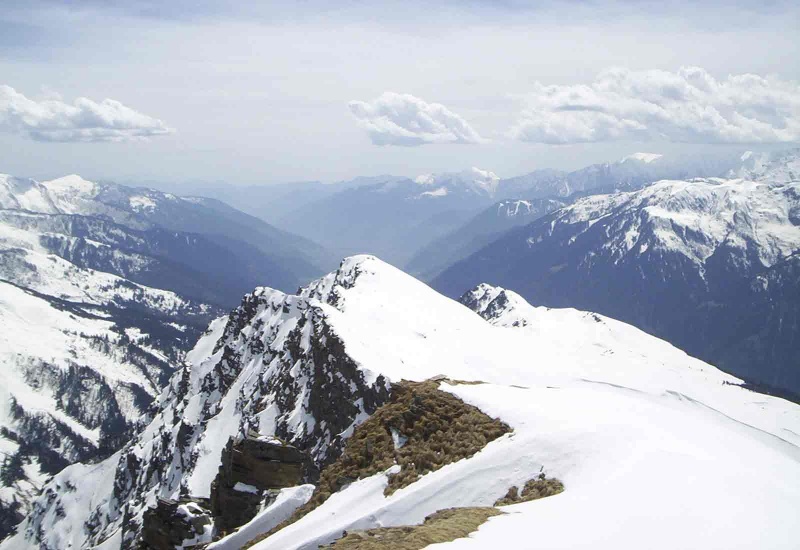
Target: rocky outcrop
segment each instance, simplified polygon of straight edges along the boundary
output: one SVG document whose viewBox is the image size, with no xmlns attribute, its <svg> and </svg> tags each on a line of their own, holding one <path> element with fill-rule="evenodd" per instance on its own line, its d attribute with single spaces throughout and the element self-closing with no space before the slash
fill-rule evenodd
<svg viewBox="0 0 800 550">
<path fill-rule="evenodd" d="M 245 438 L 238 440 L 231 438 L 222 454 L 222 462 L 218 474 L 211 486 L 211 508 L 218 530 L 224 533 L 242 525 L 254 517 L 263 503 L 273 500 L 277 493 L 276 489 L 301 485 L 308 462 L 306 454 L 295 447 L 284 443 L 277 438 L 260 436 L 251 432 Z"/>
<path fill-rule="evenodd" d="M 125 550 L 135 547 L 141 539 L 144 512 L 155 505 L 157 497 L 177 500 L 209 495 L 228 439 L 243 441 L 250 432 L 273 436 L 304 452 L 309 458 L 300 477 L 313 482 L 319 470 L 337 459 L 352 431 L 388 399 L 391 387 L 389 380 L 360 366 L 350 355 L 331 321 L 347 302 L 345 293 L 360 275 L 359 258 L 345 260 L 340 269 L 291 296 L 269 288 L 255 289 L 227 318 L 216 319 L 188 357 L 189 364 L 174 375 L 154 404 L 153 421 L 139 432 L 130 443 L 111 458 L 92 467 L 92 474 L 104 486 L 87 491 L 77 481 L 84 475 L 81 468 L 68 468 L 47 485 L 54 496 L 37 500 L 22 527 L 25 540 L 33 546 L 56 549 L 71 541 L 74 547 L 95 547 L 115 537 Z M 259 499 L 244 497 L 249 513 L 271 495 L 263 491 Z M 51 511 L 63 506 L 66 517 L 52 518 Z M 62 531 L 48 530 L 47 525 L 70 526 Z"/>
<path fill-rule="evenodd" d="M 144 522 L 142 532 L 141 550 L 173 550 L 177 547 L 182 548 L 189 548 L 210 542 L 213 530 L 212 518 L 209 512 L 196 502 L 183 500 L 179 501 L 168 499 L 158 499 L 156 506 L 149 509 L 143 515 Z"/>
</svg>

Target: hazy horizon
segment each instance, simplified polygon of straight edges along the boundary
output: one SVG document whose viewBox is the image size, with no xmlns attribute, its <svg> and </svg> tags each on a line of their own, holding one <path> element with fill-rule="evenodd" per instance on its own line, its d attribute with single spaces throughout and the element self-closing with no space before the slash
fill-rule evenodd
<svg viewBox="0 0 800 550">
<path fill-rule="evenodd" d="M 76 173 L 90 179 L 130 182 L 266 184 L 299 181 L 336 181 L 381 174 L 411 176 L 422 173 L 458 171 L 475 165 L 507 178 L 542 168 L 570 169 L 617 159 L 638 151 L 672 154 L 791 148 L 800 142 L 800 42 L 796 39 L 800 9 L 788 1 L 660 5 L 652 2 L 553 2 L 531 6 L 524 2 L 488 2 L 415 4 L 346 2 L 333 8 L 317 1 L 297 6 L 272 2 L 256 7 L 230 7 L 221 2 L 140 3 L 38 0 L 6 3 L 0 19 L 0 172 L 43 179 Z"/>
</svg>

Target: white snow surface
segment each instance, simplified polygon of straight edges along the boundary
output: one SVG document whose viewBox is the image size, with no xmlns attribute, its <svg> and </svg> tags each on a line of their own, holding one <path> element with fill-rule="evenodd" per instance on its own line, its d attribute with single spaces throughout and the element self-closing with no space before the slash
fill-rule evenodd
<svg viewBox="0 0 800 550">
<path fill-rule="evenodd" d="M 800 524 L 793 519 L 800 504 L 800 486 L 792 482 L 800 476 L 800 406 L 738 387 L 740 381 L 631 326 L 592 313 L 532 307 L 514 293 L 486 285 L 476 290 L 481 312 L 493 311 L 486 319 L 371 255 L 344 259 L 339 270 L 313 283 L 293 300 L 274 290 L 259 289 L 274 305 L 259 313 L 259 330 L 269 335 L 271 346 L 296 326 L 302 302 L 322 315 L 369 380 L 380 373 L 392 380 L 423 380 L 442 373 L 452 379 L 484 381 L 479 385 L 441 386 L 509 424 L 514 432 L 493 442 L 471 458 L 441 468 L 387 498 L 383 495 L 386 473 L 355 482 L 297 522 L 258 544 L 256 549 L 312 548 L 335 539 L 345 530 L 417 523 L 439 508 L 488 504 L 543 471 L 565 482 L 564 494 L 505 509 L 509 514 L 492 519 L 470 539 L 451 543 L 473 547 L 618 548 L 793 548 L 800 537 Z M 119 455 L 94 466 L 73 466 L 56 476 L 50 487 L 75 486 L 61 498 L 63 519 L 51 505 L 43 516 L 47 540 L 53 547 L 87 548 L 87 535 L 82 526 L 91 512 L 109 502 Z M 192 494 L 203 494 L 216 473 L 223 444 L 238 428 L 236 404 L 270 368 L 255 359 L 246 363 L 224 397 L 190 397 L 181 417 L 189 423 L 206 403 L 216 410 L 197 449 L 201 457 L 185 484 Z M 212 352 L 224 329 L 224 319 L 217 320 L 190 355 L 192 388 L 219 361 L 222 351 Z M 175 425 L 174 410 L 167 406 L 130 448 L 141 457 L 156 440 L 160 426 Z M 26 524 L 0 548 L 31 548 Z M 299 410 L 298 430 L 309 419 Z M 171 496 L 155 487 L 152 495 Z M 259 426 L 269 436 L 269 422 Z"/>
</svg>

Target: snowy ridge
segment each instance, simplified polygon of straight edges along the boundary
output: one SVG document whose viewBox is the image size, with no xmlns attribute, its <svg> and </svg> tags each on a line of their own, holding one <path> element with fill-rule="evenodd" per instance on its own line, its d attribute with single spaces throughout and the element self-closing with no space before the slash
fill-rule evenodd
<svg viewBox="0 0 800 550">
<path fill-rule="evenodd" d="M 62 221 L 68 217 L 79 217 L 121 226 L 132 232 L 171 231 L 188 239 L 197 239 L 199 235 L 207 246 L 223 246 L 240 263 L 255 262 L 263 265 L 243 267 L 244 273 L 254 268 L 270 279 L 272 285 L 283 289 L 295 289 L 301 281 L 306 282 L 324 272 L 314 264 L 321 261 L 331 261 L 326 252 L 314 243 L 277 229 L 259 219 L 237 210 L 220 201 L 196 197 L 186 198 L 144 187 L 130 187 L 109 182 L 92 182 L 74 174 L 42 183 L 0 174 L 0 211 L 28 212 L 54 216 Z M 236 299 L 255 286 L 253 282 L 236 292 Z M 164 245 L 165 236 L 159 235 L 152 247 Z M 176 252 L 179 258 L 192 253 L 184 250 Z"/>
<path fill-rule="evenodd" d="M 35 212 L 53 213 L 57 213 L 58 209 L 49 196 L 47 189 L 34 180 L 17 178 L 6 174 L 0 174 L 0 207 L 11 209 L 18 209 Z"/>
<path fill-rule="evenodd" d="M 559 226 L 585 224 L 586 230 L 602 219 L 610 217 L 612 221 L 607 230 L 609 238 L 604 246 L 616 257 L 621 257 L 632 251 L 641 253 L 651 248 L 679 253 L 697 263 L 703 263 L 721 247 L 744 249 L 753 247 L 762 266 L 770 266 L 800 248 L 800 227 L 796 222 L 800 213 L 800 196 L 796 183 L 778 184 L 766 173 L 761 181 L 702 179 L 687 181 L 661 181 L 636 192 L 588 197 L 561 211 L 551 224 L 551 233 L 558 231 Z"/>
<path fill-rule="evenodd" d="M 440 374 L 459 380 L 483 380 L 487 385 L 442 387 L 509 423 L 516 431 L 495 441 L 473 457 L 447 466 L 384 498 L 385 474 L 354 482 L 303 519 L 259 544 L 256 548 L 304 548 L 336 539 L 343 530 L 414 523 L 441 507 L 491 504 L 511 487 L 535 476 L 542 468 L 563 480 L 568 490 L 561 496 L 513 507 L 529 524 L 542 514 L 576 525 L 587 521 L 598 529 L 557 529 L 560 544 L 641 546 L 642 529 L 627 532 L 614 526 L 634 524 L 640 517 L 644 491 L 655 485 L 660 498 L 648 500 L 650 517 L 671 518 L 670 536 L 650 542 L 660 549 L 684 546 L 707 531 L 707 524 L 722 521 L 738 529 L 713 531 L 722 547 L 766 533 L 779 533 L 775 548 L 796 539 L 789 516 L 800 501 L 800 491 L 784 482 L 800 473 L 800 407 L 737 387 L 738 380 L 629 325 L 583 311 L 536 309 L 514 294 L 485 284 L 463 298 L 474 312 L 372 256 L 357 256 L 344 260 L 339 269 L 291 296 L 266 288 L 258 289 L 227 317 L 216 320 L 189 355 L 190 366 L 176 373 L 160 398 L 155 420 L 120 452 L 96 466 L 72 466 L 54 478 L 17 534 L 1 548 L 128 547 L 134 543 L 142 511 L 159 496 L 206 496 L 226 439 L 252 429 L 265 436 L 276 435 L 307 449 L 321 466 L 385 396 L 393 379 L 421 380 Z M 759 484 L 730 483 L 759 473 Z M 735 504 L 718 511 L 718 495 Z M 621 496 L 605 507 L 611 486 Z M 700 477 L 689 484 L 677 482 L 694 473 Z M 503 516 L 489 523 L 512 521 Z M 263 532 L 255 523 L 247 529 Z"/>
<path fill-rule="evenodd" d="M 15 209 L 48 214 L 69 214 L 92 215 L 105 214 L 118 221 L 131 222 L 130 211 L 156 210 L 161 202 L 171 200 L 184 200 L 172 195 L 148 189 L 136 189 L 110 184 L 95 183 L 74 174 L 43 182 L 33 180 L 16 178 L 5 174 L 0 174 L 0 208 Z"/>
<path fill-rule="evenodd" d="M 741 167 L 743 162 L 738 156 L 728 155 L 718 158 L 709 156 L 685 157 L 672 157 L 651 153 L 635 153 L 617 161 L 594 164 L 568 173 L 549 170 L 539 170 L 526 175 L 501 180 L 498 190 L 498 196 L 506 198 L 577 198 L 587 195 L 637 190 L 657 181 L 667 179 L 673 180 L 701 177 L 721 177 Z"/>
<path fill-rule="evenodd" d="M 624 163 L 627 161 L 637 161 L 642 162 L 648 164 L 657 160 L 663 157 L 661 154 L 647 153 L 640 152 L 627 156 L 620 160 L 620 163 Z"/>
<path fill-rule="evenodd" d="M 496 212 L 498 217 L 512 218 L 517 217 L 524 217 L 534 215 L 541 211 L 554 210 L 563 206 L 563 203 L 552 200 L 532 200 L 511 199 L 500 201 L 496 206 Z"/>
<path fill-rule="evenodd" d="M 0 277 L 15 284 L 55 298 L 85 304 L 124 307 L 134 304 L 140 308 L 180 318 L 187 316 L 197 316 L 201 319 L 211 311 L 208 305 L 193 302 L 170 291 L 152 288 L 137 284 L 115 275 L 90 269 L 82 269 L 59 257 L 32 250 L 0 248 Z"/>
<path fill-rule="evenodd" d="M 742 155 L 742 161 L 741 166 L 728 172 L 728 177 L 759 181 L 766 181 L 785 184 L 800 181 L 800 148 L 788 151 L 773 153 L 761 153 L 757 154 L 749 151 Z"/>
<path fill-rule="evenodd" d="M 436 197 L 445 196 L 453 192 L 467 192 L 494 197 L 501 178 L 492 172 L 474 167 L 470 169 L 455 173 L 427 174 L 417 176 L 414 180 L 418 185 L 435 188 L 434 190 L 422 192 L 420 196 L 431 196 Z"/>
</svg>

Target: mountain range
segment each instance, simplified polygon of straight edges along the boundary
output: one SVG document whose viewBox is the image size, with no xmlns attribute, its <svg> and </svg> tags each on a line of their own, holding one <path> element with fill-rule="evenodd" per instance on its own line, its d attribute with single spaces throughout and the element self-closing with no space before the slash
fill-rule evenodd
<svg viewBox="0 0 800 550">
<path fill-rule="evenodd" d="M 754 390 L 791 397 L 800 392 L 796 339 L 800 331 L 800 150 L 685 160 L 645 152 L 571 172 L 543 170 L 509 180 L 480 169 L 407 178 L 384 176 L 334 184 L 305 183 L 219 194 L 249 213 L 218 200 L 85 180 L 75 175 L 45 182 L 0 175 L 0 455 L 0 548 L 302 548 L 369 540 L 395 541 L 440 524 L 484 525 L 475 535 L 448 544 L 510 545 L 538 520 L 555 529 L 538 535 L 545 547 L 639 547 L 646 533 L 671 525 L 653 547 L 763 545 L 765 533 L 780 533 L 800 495 L 783 481 L 797 474 L 800 408 Z M 325 277 L 334 256 L 374 251 L 411 275 L 369 255 L 350 256 Z M 644 521 L 635 503 L 647 500 L 660 523 Z M 758 487 L 731 484 L 744 476 L 762 476 Z M 769 547 L 787 547 L 785 533 L 769 539 Z M 693 479 L 687 505 L 682 480 Z M 592 527 L 587 530 L 568 529 L 575 520 Z"/>
<path fill-rule="evenodd" d="M 497 215 L 493 221 L 490 212 L 502 211 L 505 200 L 555 200 L 566 204 L 581 196 L 635 189 L 659 179 L 681 179 L 705 176 L 721 176 L 742 164 L 737 156 L 731 153 L 682 157 L 647 153 L 635 153 L 617 161 L 591 165 L 574 171 L 543 169 L 518 177 L 502 178 L 490 171 L 474 168 L 452 173 L 425 174 L 414 177 L 390 176 L 361 177 L 336 183 L 304 182 L 256 186 L 193 183 L 177 184 L 152 184 L 182 195 L 200 195 L 216 198 L 278 227 L 321 244 L 335 257 L 364 252 L 372 253 L 429 280 L 450 263 L 467 256 L 515 223 L 523 223 L 523 218 Z"/>
<path fill-rule="evenodd" d="M 159 396 L 153 420 L 119 451 L 99 463 L 68 466 L 48 483 L 17 531 L 0 548 L 131 548 L 151 545 L 177 533 L 180 547 L 208 544 L 210 548 L 312 548 L 341 539 L 370 540 L 409 536 L 423 520 L 431 528 L 454 514 L 476 514 L 489 521 L 468 539 L 453 540 L 448 547 L 508 547 L 533 537 L 546 548 L 639 548 L 645 539 L 651 548 L 764 546 L 790 549 L 799 534 L 793 516 L 800 494 L 791 482 L 800 467 L 800 408 L 795 404 L 747 390 L 740 381 L 629 325 L 592 313 L 530 306 L 515 292 L 480 284 L 456 302 L 372 256 L 344 259 L 339 269 L 291 295 L 267 287 L 254 290 L 228 316 L 215 319 Z M 246 517 L 232 516 L 234 506 L 219 507 L 221 500 L 255 503 Z M 545 498 L 526 502 L 529 488 Z M 461 441 L 477 441 L 472 450 L 461 450 Z M 455 432 L 457 439 L 436 439 Z"/>
</svg>

